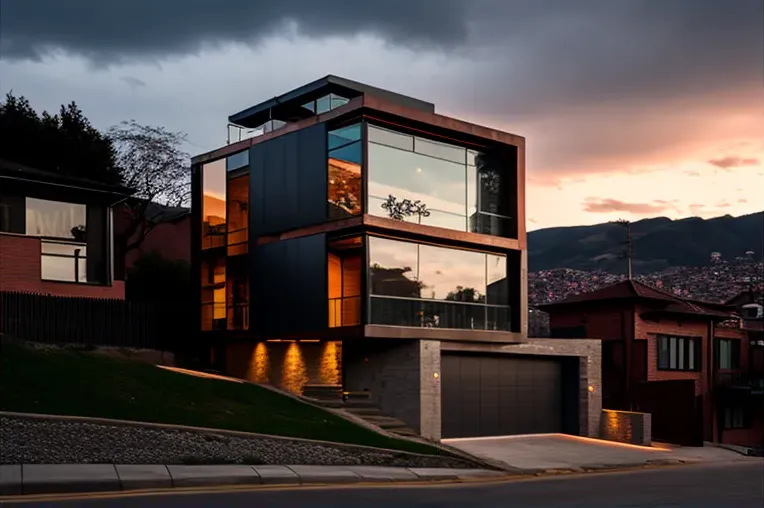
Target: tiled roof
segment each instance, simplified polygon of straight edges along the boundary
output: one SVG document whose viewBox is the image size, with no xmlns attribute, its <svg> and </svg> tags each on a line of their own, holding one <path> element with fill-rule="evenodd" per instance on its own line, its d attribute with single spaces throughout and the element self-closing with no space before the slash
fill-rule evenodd
<svg viewBox="0 0 764 508">
<path fill-rule="evenodd" d="M 649 300 L 663 303 L 662 312 L 689 314 L 700 314 L 719 317 L 728 316 L 732 313 L 722 309 L 717 305 L 681 298 L 672 294 L 634 280 L 626 280 L 590 292 L 577 295 L 558 301 L 538 306 L 543 310 L 549 310 L 575 304 L 581 304 L 617 300 Z"/>
</svg>

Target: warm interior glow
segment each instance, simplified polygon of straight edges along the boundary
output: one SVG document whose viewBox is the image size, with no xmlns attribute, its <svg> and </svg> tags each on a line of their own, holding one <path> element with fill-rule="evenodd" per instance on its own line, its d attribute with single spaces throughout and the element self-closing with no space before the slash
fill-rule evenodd
<svg viewBox="0 0 764 508">
<path fill-rule="evenodd" d="M 330 207 L 330 217 L 336 218 L 361 214 L 361 168 L 359 164 L 332 158 L 328 158 L 328 200 Z"/>
</svg>

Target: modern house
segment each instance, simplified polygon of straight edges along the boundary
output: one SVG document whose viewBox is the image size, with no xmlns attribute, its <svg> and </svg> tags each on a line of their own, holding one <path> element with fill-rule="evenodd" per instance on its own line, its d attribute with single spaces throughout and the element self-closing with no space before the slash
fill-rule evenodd
<svg viewBox="0 0 764 508">
<path fill-rule="evenodd" d="M 216 370 L 300 393 L 309 385 L 333 385 L 348 393 L 365 392 L 386 414 L 402 420 L 428 439 L 549 432 L 598 435 L 600 414 L 599 341 L 534 340 L 527 337 L 527 261 L 525 215 L 525 138 L 437 114 L 431 103 L 333 76 L 326 77 L 229 116 L 229 145 L 192 159 L 192 270 L 199 293 L 199 327 Z"/>
<path fill-rule="evenodd" d="M 132 190 L 117 186 L 109 186 L 26 167 L 3 159 L 0 163 L 0 292 L 15 292 L 114 299 L 124 299 L 124 281 L 114 280 L 114 249 L 112 219 L 112 208 L 132 194 Z"/>
<path fill-rule="evenodd" d="M 701 445 L 704 441 L 761 447 L 764 430 L 764 339 L 750 315 L 744 319 L 737 314 L 747 303 L 742 301 L 738 310 L 733 304 L 716 304 L 685 299 L 633 280 L 627 280 L 601 289 L 540 306 L 550 317 L 551 337 L 582 337 L 602 339 L 602 402 L 605 409 L 644 411 L 652 414 L 652 434 L 655 439 L 687 445 Z"/>
</svg>

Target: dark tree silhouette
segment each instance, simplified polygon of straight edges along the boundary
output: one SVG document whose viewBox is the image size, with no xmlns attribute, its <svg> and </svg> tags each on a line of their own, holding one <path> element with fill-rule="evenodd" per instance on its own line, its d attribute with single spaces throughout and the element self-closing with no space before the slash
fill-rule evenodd
<svg viewBox="0 0 764 508">
<path fill-rule="evenodd" d="M 158 222 L 149 217 L 147 211 L 151 203 L 174 207 L 185 206 L 190 196 L 190 178 L 189 155 L 181 149 L 186 136 L 179 132 L 171 132 L 161 127 L 145 126 L 132 120 L 113 127 L 108 131 L 108 138 L 114 148 L 117 164 L 121 170 L 124 184 L 136 190 L 135 199 L 126 202 L 127 226 L 118 239 L 120 248 L 126 253 L 139 247 Z"/>
<path fill-rule="evenodd" d="M 10 91 L 0 105 L 0 158 L 37 169 L 72 177 L 81 178 L 105 184 L 122 184 L 122 175 L 116 164 L 115 155 L 111 142 L 92 125 L 74 102 L 60 108 L 59 114 L 54 115 L 44 112 L 39 116 L 23 96 L 16 97 Z"/>
</svg>

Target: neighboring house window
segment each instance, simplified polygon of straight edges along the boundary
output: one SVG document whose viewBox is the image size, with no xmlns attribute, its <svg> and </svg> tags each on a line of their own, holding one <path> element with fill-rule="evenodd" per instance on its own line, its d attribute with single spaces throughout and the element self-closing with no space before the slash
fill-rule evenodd
<svg viewBox="0 0 764 508">
<path fill-rule="evenodd" d="M 723 425 L 724 429 L 738 429 L 749 428 L 751 424 L 749 412 L 744 407 L 738 406 L 727 406 L 724 411 L 724 420 Z"/>
<path fill-rule="evenodd" d="M 717 364 L 718 368 L 723 370 L 738 369 L 740 366 L 740 341 L 731 339 L 717 339 L 718 346 L 717 351 Z"/>
<path fill-rule="evenodd" d="M 26 235 L 41 237 L 41 279 L 48 280 L 74 282 L 87 282 L 86 227 L 87 206 L 81 204 L 26 198 Z"/>
<path fill-rule="evenodd" d="M 660 335 L 657 337 L 658 349 L 658 369 L 665 370 L 696 371 L 700 369 L 700 342 L 699 338 L 693 337 L 680 337 L 674 336 Z"/>
</svg>

